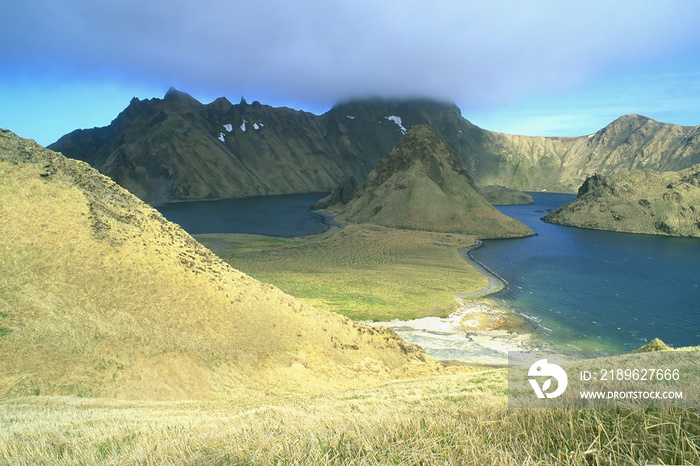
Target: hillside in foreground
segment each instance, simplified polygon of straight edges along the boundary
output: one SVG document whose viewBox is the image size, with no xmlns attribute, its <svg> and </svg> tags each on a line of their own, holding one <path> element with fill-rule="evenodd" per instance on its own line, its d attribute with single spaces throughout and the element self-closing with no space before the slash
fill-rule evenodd
<svg viewBox="0 0 700 466">
<path fill-rule="evenodd" d="M 647 170 L 608 176 L 597 175 L 587 178 L 579 190 L 577 199 L 563 206 L 542 219 L 547 222 L 585 228 L 623 232 L 675 236 L 700 237 L 700 164 L 678 172 L 659 172 Z"/>
<path fill-rule="evenodd" d="M 697 409 L 509 409 L 506 396 L 509 388 L 505 369 L 489 368 L 438 372 L 421 351 L 395 337 L 303 305 L 275 289 L 230 268 L 172 224 L 84 164 L 68 159 L 0 130 L 0 354 L 0 464 L 482 464 L 514 465 L 531 464 L 693 464 L 700 454 L 700 425 Z M 663 367 L 655 353 L 641 353 L 635 367 Z M 143 401 L 211 397 L 225 400 L 182 402 Z M 289 390 L 327 393 L 288 394 Z M 132 400 L 108 400 L 93 397 L 118 397 Z"/>
<path fill-rule="evenodd" d="M 412 128 L 375 167 L 347 204 L 335 206 L 332 210 L 336 213 L 339 221 L 357 224 L 368 223 L 394 228 L 474 235 L 480 238 L 500 238 L 529 236 L 534 234 L 528 227 L 496 210 L 478 191 L 458 155 L 442 141 L 436 132 L 426 125 L 419 125 Z"/>
<path fill-rule="evenodd" d="M 180 399 L 221 397 L 236 391 L 263 390 L 271 392 L 314 391 L 365 385 L 412 373 L 435 370 L 436 364 L 418 347 L 406 344 L 392 332 L 370 328 L 338 315 L 310 308 L 274 287 L 259 282 L 230 267 L 177 226 L 83 162 L 70 159 L 0 129 L 0 338 L 0 395 L 70 395 L 140 399 Z"/>
</svg>

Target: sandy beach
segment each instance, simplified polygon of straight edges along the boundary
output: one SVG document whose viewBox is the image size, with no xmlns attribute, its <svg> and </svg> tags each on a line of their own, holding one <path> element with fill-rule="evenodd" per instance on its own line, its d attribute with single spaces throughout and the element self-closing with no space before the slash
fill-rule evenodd
<svg viewBox="0 0 700 466">
<path fill-rule="evenodd" d="M 429 354 L 438 359 L 493 366 L 506 366 L 508 361 L 508 351 L 528 352 L 540 350 L 532 332 L 536 325 L 509 311 L 498 308 L 486 299 L 463 300 L 459 304 L 457 310 L 446 318 L 428 317 L 406 321 L 396 319 L 384 322 L 366 322 L 370 325 L 390 327 L 408 342 L 417 344 L 424 348 Z"/>
</svg>

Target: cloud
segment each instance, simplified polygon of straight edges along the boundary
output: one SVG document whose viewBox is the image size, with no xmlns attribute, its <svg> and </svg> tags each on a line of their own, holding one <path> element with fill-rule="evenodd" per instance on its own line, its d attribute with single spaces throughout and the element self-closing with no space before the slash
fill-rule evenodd
<svg viewBox="0 0 700 466">
<path fill-rule="evenodd" d="M 3 67 L 16 73 L 52 73 L 62 79 L 107 79 L 178 87 L 195 94 L 236 96 L 241 94 L 269 102 L 296 101 L 328 106 L 340 99 L 365 95 L 404 96 L 420 95 L 455 101 L 465 108 L 500 104 L 534 92 L 567 88 L 611 70 L 683 56 L 699 56 L 696 20 L 700 3 L 690 1 L 584 2 L 539 1 L 381 1 L 358 0 L 349 2 L 271 0 L 259 2 L 243 1 L 124 0 L 117 2 L 97 2 L 93 0 L 38 0 L 9 3 L 0 22 L 2 43 L 17 45 L 2 51 Z"/>
</svg>

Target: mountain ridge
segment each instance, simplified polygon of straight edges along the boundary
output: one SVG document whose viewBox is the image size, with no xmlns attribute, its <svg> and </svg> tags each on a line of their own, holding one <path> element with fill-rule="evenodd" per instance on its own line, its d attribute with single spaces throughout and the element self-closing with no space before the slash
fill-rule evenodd
<svg viewBox="0 0 700 466">
<path fill-rule="evenodd" d="M 635 114 L 622 116 L 593 134 L 576 137 L 530 137 L 483 130 L 465 119 L 456 104 L 423 99 L 352 99 L 338 103 L 322 115 L 282 107 L 276 108 L 258 102 L 233 104 L 223 96 L 208 104 L 202 104 L 184 92 L 171 89 L 163 99 L 133 99 L 109 126 L 71 132 L 48 147 L 89 163 L 146 201 L 153 203 L 187 199 L 200 199 L 330 191 L 343 180 L 351 176 L 361 183 L 372 169 L 411 127 L 420 124 L 430 125 L 450 147 L 458 153 L 472 179 L 479 185 L 500 185 L 520 190 L 574 192 L 587 176 L 649 168 L 657 170 L 679 170 L 700 162 L 700 126 L 689 127 L 663 123 Z"/>
</svg>

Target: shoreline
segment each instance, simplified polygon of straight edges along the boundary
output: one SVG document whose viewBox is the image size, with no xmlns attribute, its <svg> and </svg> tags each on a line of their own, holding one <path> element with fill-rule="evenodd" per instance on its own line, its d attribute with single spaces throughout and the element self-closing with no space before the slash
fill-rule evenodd
<svg viewBox="0 0 700 466">
<path fill-rule="evenodd" d="M 470 252 L 484 246 L 478 239 L 476 244 L 461 250 L 460 253 L 467 262 L 488 279 L 487 287 L 467 293 L 458 293 L 453 295 L 459 306 L 446 318 L 432 317 L 403 321 L 396 319 L 384 322 L 364 322 L 369 325 L 389 327 L 407 342 L 419 345 L 430 355 L 447 364 L 461 364 L 503 367 L 508 366 L 508 351 L 528 352 L 541 351 L 540 345 L 535 339 L 536 323 L 512 311 L 501 308 L 486 298 L 507 288 L 508 283 L 488 268 L 471 257 Z"/>
<path fill-rule="evenodd" d="M 543 349 L 533 340 L 532 323 L 509 311 L 503 310 L 486 301 L 482 301 L 459 308 L 447 317 L 427 317 L 405 321 L 396 319 L 385 322 L 362 322 L 368 325 L 387 327 L 391 329 L 405 341 L 420 346 L 427 353 L 439 361 L 449 364 L 501 367 L 508 366 L 508 351 L 533 352 Z"/>
<path fill-rule="evenodd" d="M 321 222 L 324 226 L 324 230 L 321 232 L 304 235 L 298 235 L 290 237 L 284 237 L 284 239 L 309 242 L 317 241 L 335 233 L 343 228 L 343 225 L 336 221 L 331 213 L 316 209 L 308 209 L 308 212 L 321 217 Z"/>
<path fill-rule="evenodd" d="M 500 308 L 486 299 L 478 299 L 461 303 L 455 311 L 446 318 L 430 317 L 404 321 L 398 319 L 382 322 L 362 322 L 372 326 L 382 326 L 390 328 L 406 341 L 420 346 L 430 355 L 443 362 L 448 363 L 504 367 L 508 365 L 508 351 L 535 352 L 543 350 L 535 339 L 534 331 L 537 325 L 533 322 L 510 311 Z"/>
<path fill-rule="evenodd" d="M 470 299 L 477 299 L 486 297 L 492 294 L 497 293 L 506 289 L 508 285 L 506 281 L 501 278 L 487 267 L 476 260 L 471 256 L 471 252 L 484 246 L 483 242 L 477 239 L 475 245 L 463 249 L 459 252 L 465 260 L 480 273 L 488 278 L 488 282 L 487 286 L 479 290 L 466 293 L 458 293 L 453 295 L 456 300 Z"/>
</svg>

